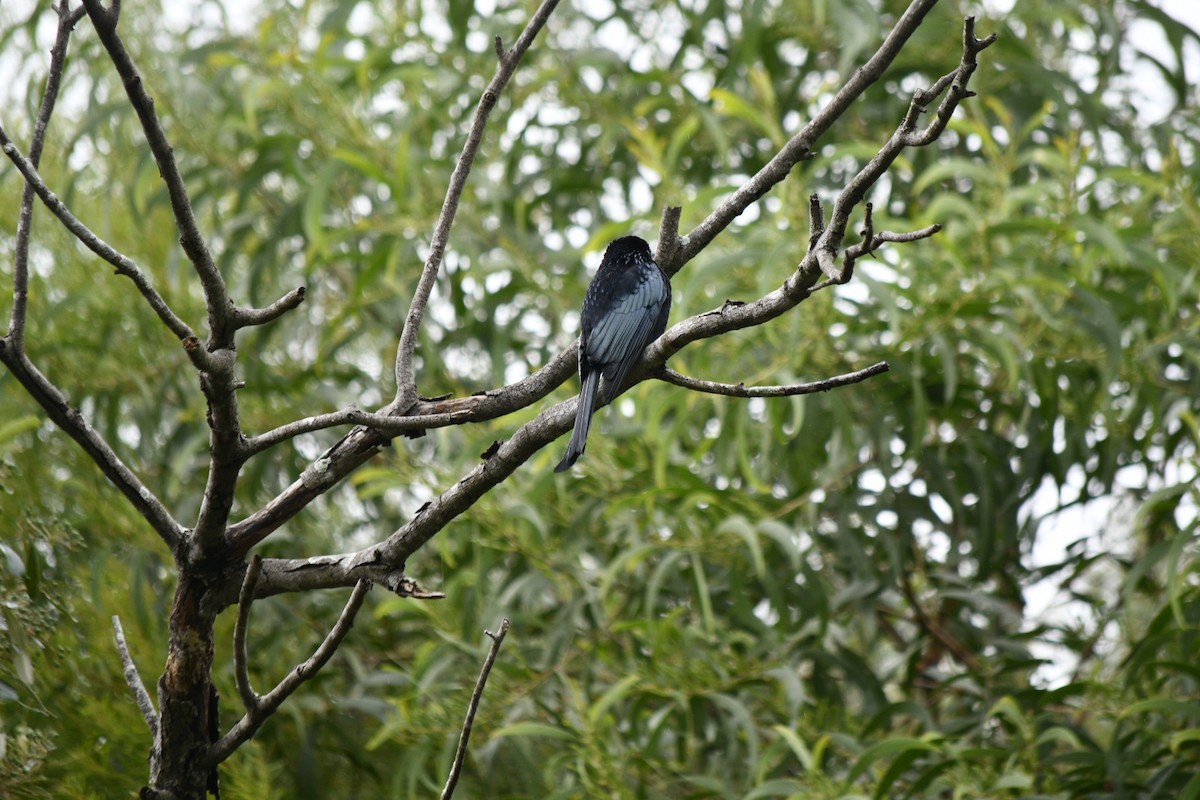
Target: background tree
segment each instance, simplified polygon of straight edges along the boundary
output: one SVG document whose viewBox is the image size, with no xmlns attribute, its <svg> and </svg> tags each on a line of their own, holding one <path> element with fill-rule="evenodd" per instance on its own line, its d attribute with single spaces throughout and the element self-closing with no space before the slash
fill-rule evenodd
<svg viewBox="0 0 1200 800">
<path fill-rule="evenodd" d="M 448 596 L 436 605 L 377 596 L 336 660 L 223 769 L 228 796 L 428 795 L 440 789 L 483 649 L 479 630 L 510 616 L 514 627 L 492 679 L 460 790 L 490 796 L 939 796 L 950 787 L 972 796 L 1184 796 L 1195 792 L 1195 506 L 1196 318 L 1195 97 L 1182 64 L 1196 34 L 1145 4 L 1047 4 L 977 23 L 1000 34 L 949 132 L 931 149 L 906 151 L 872 194 L 876 230 L 945 229 L 927 242 L 883 249 L 844 287 L 828 289 L 770 325 L 689 346 L 670 360 L 679 372 L 735 383 L 785 383 L 847 372 L 886 357 L 893 372 L 836 394 L 745 402 L 643 383 L 600 418 L 579 480 L 554 480 L 551 447 L 408 561 L 407 571 Z M 221 24 L 123 11 L 120 31 L 152 89 L 231 297 L 262 307 L 304 283 L 307 302 L 272 325 L 243 333 L 239 399 L 246 430 L 262 431 L 323 405 L 378 407 L 413 283 L 468 121 L 495 61 L 492 34 L 520 30 L 531 8 L 462 6 L 442 16 L 421 7 L 315 3 Z M 651 239 L 663 205 L 682 205 L 685 232 L 771 158 L 879 44 L 899 4 L 623 5 L 601 19 L 560 7 L 502 99 L 467 189 L 417 353 L 422 392 L 465 396 L 534 374 L 567 346 L 587 277 L 577 266 L 630 227 Z M 174 579 L 160 543 L 4 372 L 5 542 L 4 785 L 25 793 L 111 794 L 143 780 L 145 735 L 121 678 L 106 620 L 119 611 L 142 669 L 157 673 Z M 125 283 L 105 274 L 38 208 L 33 252 L 29 350 L 179 519 L 199 516 L 209 442 L 188 366 Z M 893 133 L 912 95 L 958 61 L 963 7 L 934 10 L 909 47 L 806 161 L 676 277 L 675 320 L 778 288 L 809 249 L 808 193 L 830 199 Z M 62 105 L 49 134 L 44 176 L 82 220 L 128 248 L 183 319 L 204 318 L 155 167 L 97 36 L 83 23 L 73 40 Z M 546 404 L 492 422 L 452 428 L 391 448 L 260 545 L 265 558 L 352 550 L 401 525 Z M 255 685 L 271 685 L 325 636 L 343 600 L 319 591 L 254 605 L 250 663 Z M 332 443 L 315 435 L 282 445 L 288 456 L 250 461 L 238 485 L 234 519 L 272 499 Z M 4 28 L 26 114 L 3 122 L 18 142 L 37 110 L 48 44 L 44 12 Z M 1150 124 L 1133 103 L 1156 76 L 1161 74 L 1170 113 Z M 225 714 L 238 697 L 231 662 L 216 659 Z M 22 181 L 7 170 L 0 211 L 16 220 Z M 224 614 L 214 634 L 223 651 L 234 623 Z M 1135 23 L 1165 42 L 1129 38 Z"/>
</svg>

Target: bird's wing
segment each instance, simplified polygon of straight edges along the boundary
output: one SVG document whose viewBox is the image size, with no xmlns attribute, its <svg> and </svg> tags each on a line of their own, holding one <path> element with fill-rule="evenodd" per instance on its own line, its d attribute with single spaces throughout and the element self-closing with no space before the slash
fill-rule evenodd
<svg viewBox="0 0 1200 800">
<path fill-rule="evenodd" d="M 643 350 L 657 335 L 663 308 L 670 300 L 662 273 L 654 266 L 643 272 L 642 278 L 628 295 L 623 297 L 598 319 L 589 334 L 586 346 L 588 357 L 593 364 L 601 367 L 605 382 L 601 395 L 602 402 L 608 403 L 617 395 L 633 365 L 637 363 Z"/>
</svg>

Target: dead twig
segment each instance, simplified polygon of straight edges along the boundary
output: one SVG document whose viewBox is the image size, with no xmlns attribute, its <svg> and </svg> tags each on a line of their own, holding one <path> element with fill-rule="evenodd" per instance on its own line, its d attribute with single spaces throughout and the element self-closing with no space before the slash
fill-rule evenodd
<svg viewBox="0 0 1200 800">
<path fill-rule="evenodd" d="M 492 643 L 480 673 L 467 710 L 454 761 L 446 783 L 441 795 L 441 800 L 450 800 L 460 776 L 475 716 L 489 675 L 510 625 L 509 620 L 505 617 L 497 634 L 485 630 L 485 634 L 492 639 Z"/>
<path fill-rule="evenodd" d="M 124 678 L 133 695 L 138 706 L 150 731 L 152 739 L 157 739 L 159 723 L 159 717 L 152 700 L 142 680 L 130 653 L 119 616 L 113 615 L 112 620 L 118 652 L 123 665 Z"/>
</svg>

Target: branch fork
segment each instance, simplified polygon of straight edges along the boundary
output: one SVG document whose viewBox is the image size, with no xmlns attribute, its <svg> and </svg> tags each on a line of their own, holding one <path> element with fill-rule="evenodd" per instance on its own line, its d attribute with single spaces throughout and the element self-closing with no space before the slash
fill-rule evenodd
<svg viewBox="0 0 1200 800">
<path fill-rule="evenodd" d="M 325 638 L 310 657 L 296 666 L 273 689 L 261 696 L 254 691 L 249 681 L 246 639 L 250 609 L 254 599 L 257 583 L 262 571 L 262 558 L 255 555 L 247 568 L 240 593 L 234 639 L 235 680 L 245 711 L 241 719 L 223 736 L 212 745 L 205 759 L 206 766 L 213 767 L 225 760 L 256 732 L 281 704 L 305 682 L 320 672 L 348 634 L 371 586 L 371 581 L 358 580 L 338 619 Z"/>
</svg>

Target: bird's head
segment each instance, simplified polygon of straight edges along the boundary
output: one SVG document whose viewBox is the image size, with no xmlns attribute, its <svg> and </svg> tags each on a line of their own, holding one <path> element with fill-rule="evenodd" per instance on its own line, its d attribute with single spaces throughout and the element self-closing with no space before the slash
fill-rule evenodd
<svg viewBox="0 0 1200 800">
<path fill-rule="evenodd" d="M 648 243 L 640 237 L 634 236 L 625 236 L 612 241 L 606 249 L 603 260 L 611 262 L 627 262 L 637 260 L 652 261 L 653 257 Z"/>
</svg>

